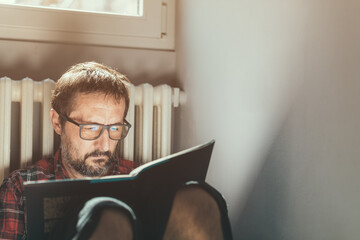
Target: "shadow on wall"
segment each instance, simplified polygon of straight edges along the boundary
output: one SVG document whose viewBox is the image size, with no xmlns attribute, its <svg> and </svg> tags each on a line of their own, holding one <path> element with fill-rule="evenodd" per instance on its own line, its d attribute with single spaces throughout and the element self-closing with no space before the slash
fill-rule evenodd
<svg viewBox="0 0 360 240">
<path fill-rule="evenodd" d="M 275 240 L 284 239 L 284 230 L 286 227 L 286 215 L 285 208 L 287 200 L 287 183 L 288 165 L 286 156 L 279 158 L 278 155 L 283 154 L 282 144 L 284 139 L 279 139 L 282 137 L 278 137 L 274 142 L 270 152 L 260 171 L 258 176 L 245 204 L 242 212 L 238 219 L 234 223 L 234 239 L 261 240 Z"/>
<path fill-rule="evenodd" d="M 154 75 L 148 72 L 149 73 L 142 73 L 142 74 L 131 77 L 128 74 L 128 77 L 133 84 L 135 85 L 139 85 L 145 83 L 149 83 L 155 86 L 157 85 L 166 84 L 170 85 L 172 87 L 179 87 L 180 84 L 174 80 L 175 78 L 175 74 L 170 74 Z"/>
</svg>

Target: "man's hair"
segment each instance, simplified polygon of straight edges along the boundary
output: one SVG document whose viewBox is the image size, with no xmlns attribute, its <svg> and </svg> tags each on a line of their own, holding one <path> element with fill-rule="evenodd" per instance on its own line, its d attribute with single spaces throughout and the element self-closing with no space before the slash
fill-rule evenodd
<svg viewBox="0 0 360 240">
<path fill-rule="evenodd" d="M 113 97 L 115 101 L 119 103 L 121 99 L 125 99 L 125 108 L 124 117 L 125 119 L 129 106 L 129 93 L 128 89 L 130 82 L 126 76 L 105 65 L 95 62 L 86 62 L 77 64 L 69 68 L 60 78 L 55 85 L 51 100 L 52 108 L 59 113 L 67 115 L 71 114 L 74 97 L 79 93 L 98 93 Z"/>
</svg>

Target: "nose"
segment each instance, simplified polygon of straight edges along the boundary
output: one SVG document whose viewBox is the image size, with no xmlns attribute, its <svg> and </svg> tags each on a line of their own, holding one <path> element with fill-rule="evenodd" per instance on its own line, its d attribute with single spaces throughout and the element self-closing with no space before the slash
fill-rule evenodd
<svg viewBox="0 0 360 240">
<path fill-rule="evenodd" d="M 110 151 L 111 141 L 114 141 L 109 138 L 109 134 L 108 129 L 104 129 L 104 130 L 101 134 L 99 138 L 95 140 L 97 146 L 99 150 L 104 151 Z"/>
</svg>

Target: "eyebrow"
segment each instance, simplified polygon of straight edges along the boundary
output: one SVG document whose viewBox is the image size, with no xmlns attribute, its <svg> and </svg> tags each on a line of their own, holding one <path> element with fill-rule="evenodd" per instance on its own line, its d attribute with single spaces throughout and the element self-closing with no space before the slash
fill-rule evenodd
<svg viewBox="0 0 360 240">
<path fill-rule="evenodd" d="M 102 124 L 97 122 L 89 121 L 85 121 L 76 119 L 72 119 L 75 121 L 79 123 L 80 124 L 88 124 L 101 125 L 108 126 L 115 125 L 124 124 L 123 122 L 119 122 L 110 124 Z"/>
</svg>

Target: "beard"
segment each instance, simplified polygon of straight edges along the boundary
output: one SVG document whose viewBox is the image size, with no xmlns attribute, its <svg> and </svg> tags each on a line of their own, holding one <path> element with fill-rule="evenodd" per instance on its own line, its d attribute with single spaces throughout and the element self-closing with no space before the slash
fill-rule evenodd
<svg viewBox="0 0 360 240">
<path fill-rule="evenodd" d="M 85 157 L 78 157 L 74 154 L 79 151 L 65 138 L 62 138 L 61 151 L 62 157 L 65 162 L 77 172 L 84 176 L 91 177 L 95 177 L 104 175 L 112 165 L 116 162 L 114 154 L 109 151 L 103 151 L 97 150 L 88 153 L 83 156 Z M 98 159 L 93 160 L 94 163 L 100 167 L 93 166 L 85 161 L 90 157 L 98 157 Z"/>
</svg>

